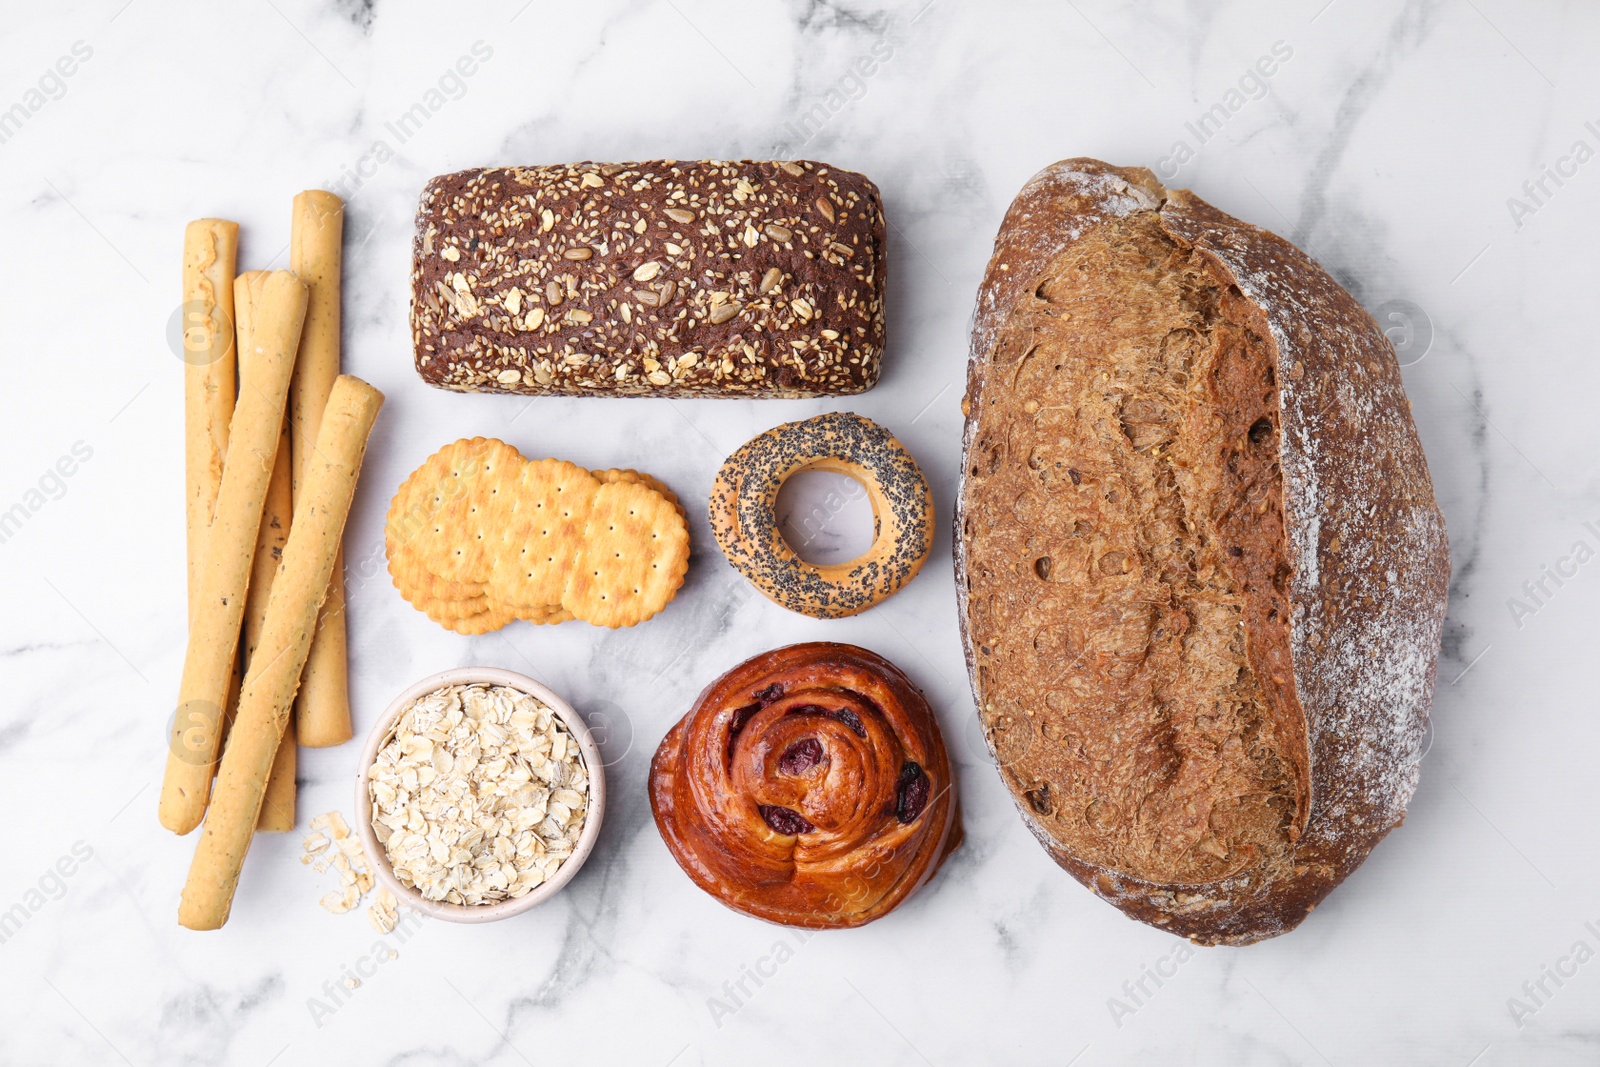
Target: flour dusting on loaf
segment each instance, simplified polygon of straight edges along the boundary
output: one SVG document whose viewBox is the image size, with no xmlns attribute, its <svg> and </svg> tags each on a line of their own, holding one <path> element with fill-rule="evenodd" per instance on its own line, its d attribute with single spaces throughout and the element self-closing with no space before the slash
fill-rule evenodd
<svg viewBox="0 0 1600 1067">
<path fill-rule="evenodd" d="M 970 367 L 955 550 L 962 625 L 976 702 L 992 749 L 1026 823 L 1062 867 L 1129 915 L 1203 943 L 1246 944 L 1294 928 L 1402 818 L 1413 790 L 1432 687 L 1449 570 L 1447 540 L 1392 348 L 1370 316 L 1313 261 L 1282 239 L 1225 215 L 1185 191 L 1166 191 L 1147 170 L 1069 159 L 1035 176 L 1010 207 L 979 295 Z"/>
</svg>

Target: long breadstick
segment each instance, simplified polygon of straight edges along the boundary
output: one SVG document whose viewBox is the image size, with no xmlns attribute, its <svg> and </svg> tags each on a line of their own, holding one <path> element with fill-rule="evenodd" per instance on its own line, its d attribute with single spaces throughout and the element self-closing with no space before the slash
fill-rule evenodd
<svg viewBox="0 0 1600 1067">
<path fill-rule="evenodd" d="M 230 221 L 207 218 L 188 223 L 185 233 L 182 272 L 183 359 L 185 363 L 186 515 L 189 599 L 191 618 L 204 539 L 212 518 L 228 444 L 228 429 L 235 403 L 236 383 L 233 317 L 238 225 Z"/>
<path fill-rule="evenodd" d="M 308 310 L 290 398 L 290 419 L 294 466 L 294 492 L 299 493 L 315 457 L 312 453 L 330 390 L 340 368 L 342 232 L 344 203 L 336 194 L 312 189 L 295 196 L 292 215 L 290 267 L 309 287 Z M 320 614 L 296 704 L 299 742 L 311 748 L 342 744 L 352 736 L 348 688 L 347 640 L 342 549 L 331 576 L 329 592 Z"/>
<path fill-rule="evenodd" d="M 280 438 L 257 538 L 244 616 L 241 658 L 247 663 L 259 641 L 270 590 L 288 537 L 292 514 L 291 473 L 291 450 L 286 416 L 281 423 Z M 294 829 L 297 750 L 292 722 L 275 758 L 257 828 L 262 831 L 285 832 Z M 255 320 L 251 288 L 247 285 L 239 288 L 235 307 L 241 389 L 255 388 L 257 371 L 254 360 Z M 236 709 L 237 687 L 229 710 Z"/>
<path fill-rule="evenodd" d="M 159 806 L 160 824 L 177 833 L 185 834 L 201 822 L 218 747 L 221 715 L 229 696 L 229 679 L 238 645 L 255 545 L 280 436 L 291 374 L 306 306 L 306 287 L 289 272 L 279 271 L 239 279 L 251 288 L 256 319 L 253 386 L 239 396 L 230 428 L 229 446 L 213 521 L 207 536 Z"/>
<path fill-rule="evenodd" d="M 270 771 L 256 828 L 264 832 L 289 832 L 294 830 L 296 821 L 296 804 L 297 746 L 294 724 L 291 720 L 280 742 Z"/>
<path fill-rule="evenodd" d="M 235 404 L 237 354 L 234 305 L 238 226 L 232 221 L 208 218 L 192 221 L 185 229 L 182 278 L 183 302 L 180 309 L 185 370 L 185 430 L 187 581 L 189 614 L 191 619 L 206 536 L 212 519 L 227 449 L 229 424 Z M 230 707 L 242 679 L 242 666 L 236 658 L 230 681 Z"/>
<path fill-rule="evenodd" d="M 312 638 L 312 628 L 332 574 L 368 437 L 383 398 L 376 389 L 356 378 L 341 375 L 334 385 L 316 444 L 317 453 L 297 501 L 287 546 L 270 595 L 260 642 L 249 666 L 230 743 L 224 754 L 210 808 L 183 891 L 179 911 L 179 924 L 194 930 L 219 928 L 227 919 L 245 855 L 251 843 L 271 765 L 290 716 Z"/>
</svg>

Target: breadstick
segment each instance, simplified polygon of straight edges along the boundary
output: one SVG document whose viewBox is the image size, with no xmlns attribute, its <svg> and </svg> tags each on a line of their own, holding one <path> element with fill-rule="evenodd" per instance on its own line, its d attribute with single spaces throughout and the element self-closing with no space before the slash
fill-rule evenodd
<svg viewBox="0 0 1600 1067">
<path fill-rule="evenodd" d="M 368 436 L 383 398 L 376 389 L 356 378 L 341 375 L 334 385 L 316 444 L 317 455 L 299 495 L 287 545 L 269 597 L 260 643 L 249 665 L 230 744 L 224 754 L 210 808 L 183 891 L 179 911 L 179 924 L 191 929 L 217 929 L 227 920 L 244 857 L 251 843 L 270 769 L 289 719 L 312 638 L 312 629 L 335 563 Z"/>
<path fill-rule="evenodd" d="M 229 356 L 235 363 L 235 374 L 242 379 L 246 353 L 254 344 L 250 336 L 252 315 L 249 283 L 240 284 L 237 279 L 231 288 L 233 292 L 233 326 L 235 333 L 235 345 Z M 219 753 L 226 744 L 244 675 L 244 649 L 242 636 L 240 646 L 236 649 L 225 710 L 218 733 L 217 750 Z M 211 770 L 216 771 L 216 761 L 212 761 Z M 249 611 L 249 600 L 247 595 L 245 610 Z M 280 434 L 280 449 L 283 440 Z M 251 582 L 255 581 L 253 572 Z"/>
<path fill-rule="evenodd" d="M 281 423 L 280 438 L 257 538 L 244 615 L 241 659 L 247 663 L 259 641 L 267 601 L 288 535 L 292 513 L 290 450 L 287 417 Z M 295 828 L 295 783 L 297 749 L 292 724 L 277 752 L 258 824 L 259 831 L 287 832 Z M 236 298 L 235 319 L 238 333 L 239 371 L 242 389 L 253 389 L 257 375 L 254 338 L 255 318 L 249 286 L 242 286 Z M 235 684 L 222 742 L 225 751 L 240 686 Z"/>
<path fill-rule="evenodd" d="M 257 830 L 264 832 L 289 832 L 294 830 L 296 822 L 297 748 L 295 725 L 291 719 L 279 744 L 269 775 L 257 823 Z"/>
<path fill-rule="evenodd" d="M 285 421 L 258 538 L 243 628 L 244 653 L 246 668 L 259 643 L 267 602 L 291 527 L 291 504 L 290 449 L 287 426 Z M 278 750 L 271 773 L 257 828 L 262 831 L 287 832 L 295 828 L 297 749 L 294 725 L 291 721 Z M 248 382 L 250 371 L 241 369 Z"/>
<path fill-rule="evenodd" d="M 233 314 L 238 225 L 230 221 L 210 218 L 189 222 L 185 232 L 182 272 L 183 357 L 185 364 L 185 392 L 187 579 L 191 618 L 205 534 L 211 522 L 228 444 L 228 429 L 235 402 L 236 384 Z"/>
<path fill-rule="evenodd" d="M 290 267 L 309 287 L 308 309 L 290 397 L 290 419 L 294 466 L 294 491 L 298 494 L 316 457 L 312 453 L 329 392 L 340 368 L 342 231 L 344 203 L 336 194 L 312 189 L 295 196 L 292 215 Z M 348 689 L 347 644 L 342 549 L 335 564 L 326 601 L 321 610 L 296 705 L 296 717 L 300 743 L 312 748 L 341 744 L 352 736 Z"/>
<path fill-rule="evenodd" d="M 236 284 L 250 287 L 255 317 L 252 387 L 240 395 L 230 427 L 229 450 L 202 564 L 159 807 L 160 824 L 177 833 L 185 834 L 201 822 L 218 747 L 220 720 L 228 699 L 229 679 L 238 645 L 255 545 L 280 437 L 291 374 L 306 306 L 306 287 L 288 271 L 244 275 Z"/>
</svg>

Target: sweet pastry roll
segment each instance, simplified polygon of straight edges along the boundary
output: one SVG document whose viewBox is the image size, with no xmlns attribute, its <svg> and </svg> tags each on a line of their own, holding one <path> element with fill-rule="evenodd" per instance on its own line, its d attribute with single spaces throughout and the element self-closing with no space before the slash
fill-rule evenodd
<svg viewBox="0 0 1600 1067">
<path fill-rule="evenodd" d="M 817 642 L 785 647 L 751 658 L 712 682 L 663 741 L 653 760 L 650 778 L 651 802 L 658 829 L 675 859 L 695 883 L 731 908 L 775 923 L 806 928 L 857 927 L 889 913 L 930 878 L 963 838 L 952 770 L 936 721 L 924 697 L 898 668 L 873 652 L 848 644 Z"/>
</svg>

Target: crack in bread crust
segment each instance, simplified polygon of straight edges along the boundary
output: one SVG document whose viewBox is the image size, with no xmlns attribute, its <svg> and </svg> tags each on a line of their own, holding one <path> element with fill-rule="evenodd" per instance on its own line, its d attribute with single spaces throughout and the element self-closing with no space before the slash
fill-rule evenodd
<svg viewBox="0 0 1600 1067">
<path fill-rule="evenodd" d="M 1048 262 L 997 338 L 993 373 L 1010 388 L 979 412 L 967 485 L 973 634 L 985 728 L 994 737 L 1008 783 L 1044 833 L 1078 860 L 1156 883 L 1196 885 L 1283 866 L 1307 816 L 1309 763 L 1302 713 L 1292 688 L 1278 407 L 1273 358 L 1243 300 L 1206 263 L 1164 232 L 1154 211 L 1130 215 L 1086 234 Z"/>
</svg>

